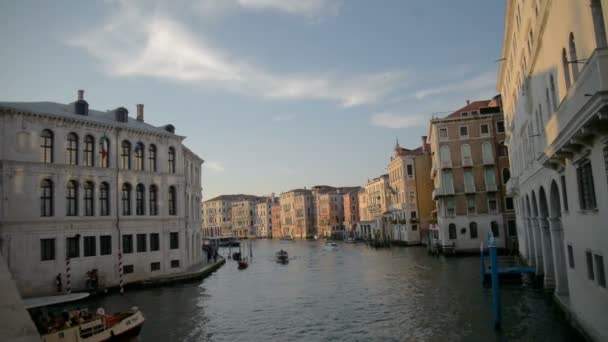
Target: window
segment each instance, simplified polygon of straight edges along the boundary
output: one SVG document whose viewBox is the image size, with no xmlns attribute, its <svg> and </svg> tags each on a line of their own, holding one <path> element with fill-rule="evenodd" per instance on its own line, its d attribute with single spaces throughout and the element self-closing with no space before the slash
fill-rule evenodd
<svg viewBox="0 0 608 342">
<path fill-rule="evenodd" d="M 156 271 L 160 270 L 160 264 L 161 266 L 160 262 L 152 262 L 150 265 L 151 272 L 152 271 Z"/>
<path fill-rule="evenodd" d="M 504 168 L 502 171 L 502 174 L 503 184 L 507 184 L 507 183 L 510 179 L 510 172 L 508 168 Z"/>
<path fill-rule="evenodd" d="M 132 265 L 124 265 L 123 268 L 123 274 L 130 274 L 134 272 L 134 266 Z"/>
<path fill-rule="evenodd" d="M 410 213 L 410 217 L 413 221 L 414 220 L 417 218 L 417 212 L 415 211 L 411 211 Z"/>
<path fill-rule="evenodd" d="M 144 170 L 144 148 L 145 150 L 143 143 L 139 142 L 135 145 L 135 170 Z"/>
<path fill-rule="evenodd" d="M 462 165 L 465 166 L 472 166 L 472 161 L 471 148 L 469 144 L 464 144 L 462 145 L 461 146 L 461 151 Z"/>
<path fill-rule="evenodd" d="M 140 216 L 145 214 L 145 188 L 143 184 L 138 184 L 136 188 L 136 215 Z"/>
<path fill-rule="evenodd" d="M 175 149 L 172 147 L 170 147 L 168 151 L 168 159 L 169 169 L 169 173 L 175 173 L 176 171 L 176 160 Z"/>
<path fill-rule="evenodd" d="M 78 216 L 78 186 L 77 182 L 72 180 L 67 183 L 66 190 L 66 216 Z"/>
<path fill-rule="evenodd" d="M 464 179 L 465 193 L 474 193 L 475 191 L 474 177 L 472 172 L 469 168 L 464 171 Z"/>
<path fill-rule="evenodd" d="M 53 184 L 51 180 L 46 179 L 41 182 L 40 189 L 40 208 L 42 217 L 49 217 L 53 216 Z"/>
<path fill-rule="evenodd" d="M 449 146 L 445 145 L 443 145 L 440 149 L 440 157 L 442 164 L 442 166 L 451 166 L 451 155 Z"/>
<path fill-rule="evenodd" d="M 84 187 L 84 202 L 85 216 L 94 216 L 94 184 L 91 182 L 85 182 Z"/>
<path fill-rule="evenodd" d="M 503 157 L 508 156 L 508 149 L 505 144 L 504 141 L 500 141 L 498 147 L 498 155 L 499 157 Z"/>
<path fill-rule="evenodd" d="M 40 239 L 41 245 L 40 249 L 41 253 L 41 261 L 54 260 L 55 258 L 55 239 L 51 238 L 47 238 L 49 239 Z"/>
<path fill-rule="evenodd" d="M 471 196 L 467 196 L 467 213 L 470 215 L 474 215 L 476 212 L 476 199 L 475 195 L 469 195 Z"/>
<path fill-rule="evenodd" d="M 408 194 L 408 202 L 411 203 L 416 203 L 416 195 L 415 191 L 409 191 Z"/>
<path fill-rule="evenodd" d="M 599 285 L 605 288 L 606 286 L 605 270 L 604 267 L 603 256 L 595 254 L 596 255 L 594 255 L 597 274 L 597 279 L 598 285 Z"/>
<path fill-rule="evenodd" d="M 448 133 L 447 128 L 440 128 L 439 131 L 439 135 L 440 139 L 444 140 L 448 138 Z"/>
<path fill-rule="evenodd" d="M 79 245 L 79 237 L 78 235 L 74 237 L 70 237 L 66 238 L 66 253 L 68 258 L 76 258 L 80 256 Z"/>
<path fill-rule="evenodd" d="M 494 237 L 497 238 L 500 236 L 499 231 L 499 226 L 497 222 L 496 221 L 492 221 L 490 225 L 491 226 L 491 230 Z"/>
<path fill-rule="evenodd" d="M 483 163 L 486 164 L 493 164 L 493 158 L 492 147 L 490 143 L 488 142 L 484 142 L 482 145 L 482 151 Z"/>
<path fill-rule="evenodd" d="M 109 184 L 105 182 L 103 182 L 100 186 L 99 192 L 100 216 L 109 216 L 110 214 L 109 193 Z"/>
<path fill-rule="evenodd" d="M 169 215 L 173 215 L 171 216 L 177 215 L 176 198 L 177 198 L 176 189 L 174 186 L 170 186 L 169 189 L 168 208 L 169 206 Z"/>
<path fill-rule="evenodd" d="M 157 162 L 156 164 L 157 156 L 157 150 L 155 144 L 150 144 L 148 150 L 148 159 L 149 165 L 148 167 L 149 171 L 156 172 L 157 170 Z"/>
<path fill-rule="evenodd" d="M 46 129 L 42 131 L 40 137 L 41 141 L 40 150 L 41 163 L 53 163 L 53 150 L 54 136 L 51 130 Z"/>
<path fill-rule="evenodd" d="M 171 232 L 170 235 L 170 249 L 178 249 L 179 247 L 179 237 L 177 232 Z"/>
<path fill-rule="evenodd" d="M 472 239 L 476 239 L 478 238 L 478 234 L 477 223 L 475 222 L 470 222 L 469 226 L 470 238 Z"/>
<path fill-rule="evenodd" d="M 592 170 L 591 163 L 588 159 L 583 159 L 579 164 L 577 168 L 577 179 L 579 191 L 579 204 L 581 210 L 592 210 L 597 208 L 595 194 Z"/>
<path fill-rule="evenodd" d="M 486 191 L 495 191 L 497 190 L 496 183 L 495 169 L 491 166 L 484 168 L 484 173 L 486 185 Z"/>
<path fill-rule="evenodd" d="M 66 162 L 70 165 L 78 165 L 78 136 L 74 133 L 70 133 L 67 137 Z"/>
<path fill-rule="evenodd" d="M 504 121 L 502 120 L 500 120 L 496 122 L 497 130 L 498 133 L 504 133 L 505 131 Z"/>
<path fill-rule="evenodd" d="M 575 264 L 574 260 L 573 249 L 572 245 L 568 245 L 567 247 L 568 259 L 569 267 L 573 269 L 575 268 Z"/>
<path fill-rule="evenodd" d="M 568 204 L 567 191 L 566 186 L 565 177 L 563 174 L 560 178 L 560 180 L 562 188 L 562 196 L 564 211 L 568 212 Z"/>
<path fill-rule="evenodd" d="M 84 255 L 85 257 L 96 256 L 96 237 L 94 236 L 85 236 L 83 241 L 84 245 Z"/>
<path fill-rule="evenodd" d="M 445 200 L 445 206 L 446 216 L 454 216 L 455 212 L 454 203 L 454 198 L 452 197 L 446 197 Z"/>
<path fill-rule="evenodd" d="M 137 243 L 137 251 L 138 253 L 147 251 L 147 238 L 146 234 L 138 234 L 136 235 Z"/>
<path fill-rule="evenodd" d="M 171 260 L 171 268 L 179 268 L 180 266 L 180 260 Z"/>
<path fill-rule="evenodd" d="M 84 165 L 87 166 L 95 166 L 94 163 L 94 148 L 95 144 L 94 139 L 91 135 L 86 135 L 84 141 Z"/>
<path fill-rule="evenodd" d="M 159 235 L 158 233 L 151 233 L 150 236 L 150 251 L 158 251 L 160 250 Z"/>
<path fill-rule="evenodd" d="M 131 167 L 131 159 L 130 161 L 131 155 L 131 146 L 130 142 L 126 140 L 122 142 L 121 147 L 121 165 L 122 169 L 130 169 Z"/>
<path fill-rule="evenodd" d="M 131 185 L 127 183 L 124 183 L 122 187 L 122 214 L 125 216 L 131 215 Z"/>
<path fill-rule="evenodd" d="M 505 209 L 508 210 L 514 210 L 514 202 L 512 197 L 506 197 L 505 200 Z"/>
<path fill-rule="evenodd" d="M 412 231 L 417 231 L 418 228 L 416 224 L 413 224 L 412 227 Z"/>
<path fill-rule="evenodd" d="M 406 170 L 408 178 L 413 178 L 414 176 L 413 169 L 413 165 L 411 164 L 407 164 L 406 166 Z M 608 148 L 605 149 L 608 151 Z M 608 165 L 608 161 L 607 159 L 607 163 Z M 608 154 L 608 152 L 605 153 Z M 608 169 L 608 166 L 607 167 Z"/>
<path fill-rule="evenodd" d="M 481 124 L 480 129 L 481 135 L 485 135 L 483 136 L 489 135 L 489 125 L 487 124 Z"/>
<path fill-rule="evenodd" d="M 595 280 L 595 274 L 593 264 L 593 257 L 591 252 L 589 251 L 587 251 L 585 252 L 586 256 L 587 267 L 588 279 L 591 280 Z"/>
<path fill-rule="evenodd" d="M 112 251 L 111 240 L 111 236 L 109 235 L 104 235 L 100 236 L 100 255 L 111 255 Z"/>
<path fill-rule="evenodd" d="M 461 126 L 459 130 L 460 130 L 460 137 L 463 138 L 468 138 L 468 126 Z"/>
<path fill-rule="evenodd" d="M 149 192 L 149 215 L 154 216 L 158 215 L 158 199 L 157 201 L 158 195 L 158 191 L 156 186 L 151 184 Z"/>
<path fill-rule="evenodd" d="M 468 114 L 470 113 L 466 112 L 462 112 L 461 115 L 461 117 L 468 117 Z"/>
<path fill-rule="evenodd" d="M 133 236 L 131 235 L 122 235 L 122 252 L 125 254 L 133 253 Z"/>
<path fill-rule="evenodd" d="M 489 193 L 487 194 L 488 200 L 488 209 L 490 213 L 493 213 L 497 211 L 498 210 L 498 206 L 497 202 L 496 195 L 495 193 Z"/>
<path fill-rule="evenodd" d="M 456 225 L 452 223 L 450 224 L 449 225 L 448 231 L 449 235 L 449 239 L 453 239 L 452 240 L 457 238 Z"/>
<path fill-rule="evenodd" d="M 109 162 L 110 150 L 109 152 L 110 143 L 108 138 L 104 136 L 100 140 L 100 167 L 107 168 L 109 167 Z"/>
</svg>

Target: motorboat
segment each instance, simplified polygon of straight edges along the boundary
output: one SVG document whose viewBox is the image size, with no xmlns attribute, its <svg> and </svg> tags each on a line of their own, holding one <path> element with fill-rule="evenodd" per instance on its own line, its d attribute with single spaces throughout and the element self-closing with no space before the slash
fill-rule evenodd
<svg viewBox="0 0 608 342">
<path fill-rule="evenodd" d="M 287 251 L 281 250 L 280 251 L 276 253 L 276 257 L 278 262 L 284 263 L 288 262 L 289 259 Z"/>
<path fill-rule="evenodd" d="M 99 308 L 92 314 L 86 309 L 69 311 L 65 311 L 61 308 L 53 308 L 52 305 L 63 304 L 85 298 L 88 294 L 78 294 L 73 294 L 25 299 L 24 303 L 39 331 L 43 342 L 94 342 L 124 340 L 129 340 L 139 335 L 145 320 L 142 313 L 137 307 L 133 307 L 127 311 L 108 314 L 103 308 Z M 52 311 L 59 311 L 55 315 Z"/>
<path fill-rule="evenodd" d="M 325 244 L 326 247 L 336 247 L 339 245 L 336 242 L 332 241 L 326 241 Z"/>
</svg>

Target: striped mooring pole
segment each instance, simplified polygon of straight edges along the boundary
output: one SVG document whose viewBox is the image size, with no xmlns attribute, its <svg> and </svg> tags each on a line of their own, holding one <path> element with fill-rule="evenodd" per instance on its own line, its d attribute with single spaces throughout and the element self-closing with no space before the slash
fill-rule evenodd
<svg viewBox="0 0 608 342">
<path fill-rule="evenodd" d="M 123 282 L 123 272 L 122 257 L 122 253 L 123 252 L 119 251 L 118 256 L 118 262 L 119 270 L 118 268 L 119 274 L 119 281 L 120 293 L 122 294 L 124 293 Z"/>
<path fill-rule="evenodd" d="M 71 292 L 71 270 L 70 259 L 68 256 L 66 259 L 66 291 L 69 295 Z"/>
</svg>

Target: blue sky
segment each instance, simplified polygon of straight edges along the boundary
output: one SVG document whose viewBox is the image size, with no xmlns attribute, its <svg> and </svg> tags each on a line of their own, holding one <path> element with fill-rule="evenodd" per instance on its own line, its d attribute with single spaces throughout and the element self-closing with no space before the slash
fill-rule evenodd
<svg viewBox="0 0 608 342">
<path fill-rule="evenodd" d="M 416 148 L 427 131 L 431 113 L 457 110 L 470 100 L 493 97 L 502 37 L 504 1 L 472 0 L 239 0 L 28 1 L 0 2 L 0 29 L 1 101 L 74 101 L 77 89 L 83 89 L 91 108 L 103 110 L 125 105 L 133 115 L 136 103 L 144 103 L 146 121 L 156 125 L 173 123 L 178 134 L 187 136 L 185 143 L 206 161 L 203 168 L 203 198 L 225 193 L 267 194 L 315 184 L 361 185 L 371 178 L 386 172 L 387 162 L 397 137 L 403 147 Z"/>
</svg>

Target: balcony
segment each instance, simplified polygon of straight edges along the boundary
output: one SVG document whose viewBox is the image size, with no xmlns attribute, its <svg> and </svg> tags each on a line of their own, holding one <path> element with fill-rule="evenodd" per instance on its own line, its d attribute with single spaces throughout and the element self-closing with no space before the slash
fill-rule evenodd
<svg viewBox="0 0 608 342">
<path fill-rule="evenodd" d="M 437 199 L 438 197 L 454 195 L 455 194 L 453 186 L 449 187 L 445 186 L 438 186 L 440 187 L 434 189 L 432 193 L 432 195 L 433 199 Z"/>
<path fill-rule="evenodd" d="M 464 192 L 468 194 L 475 193 L 476 191 L 474 184 L 466 184 L 465 182 L 464 188 Z"/>
<path fill-rule="evenodd" d="M 486 191 L 489 192 L 495 192 L 497 191 L 497 187 L 496 183 L 490 183 L 486 184 Z"/>
<path fill-rule="evenodd" d="M 462 160 L 462 166 L 465 167 L 472 167 L 473 165 L 472 158 L 470 157 L 463 157 Z"/>
<path fill-rule="evenodd" d="M 483 165 L 493 165 L 495 164 L 494 157 L 491 155 L 484 155 L 483 158 Z"/>
<path fill-rule="evenodd" d="M 441 168 L 442 169 L 447 169 L 452 168 L 452 164 L 451 160 L 445 161 L 446 160 L 442 160 L 441 162 L 440 160 Z"/>
</svg>

